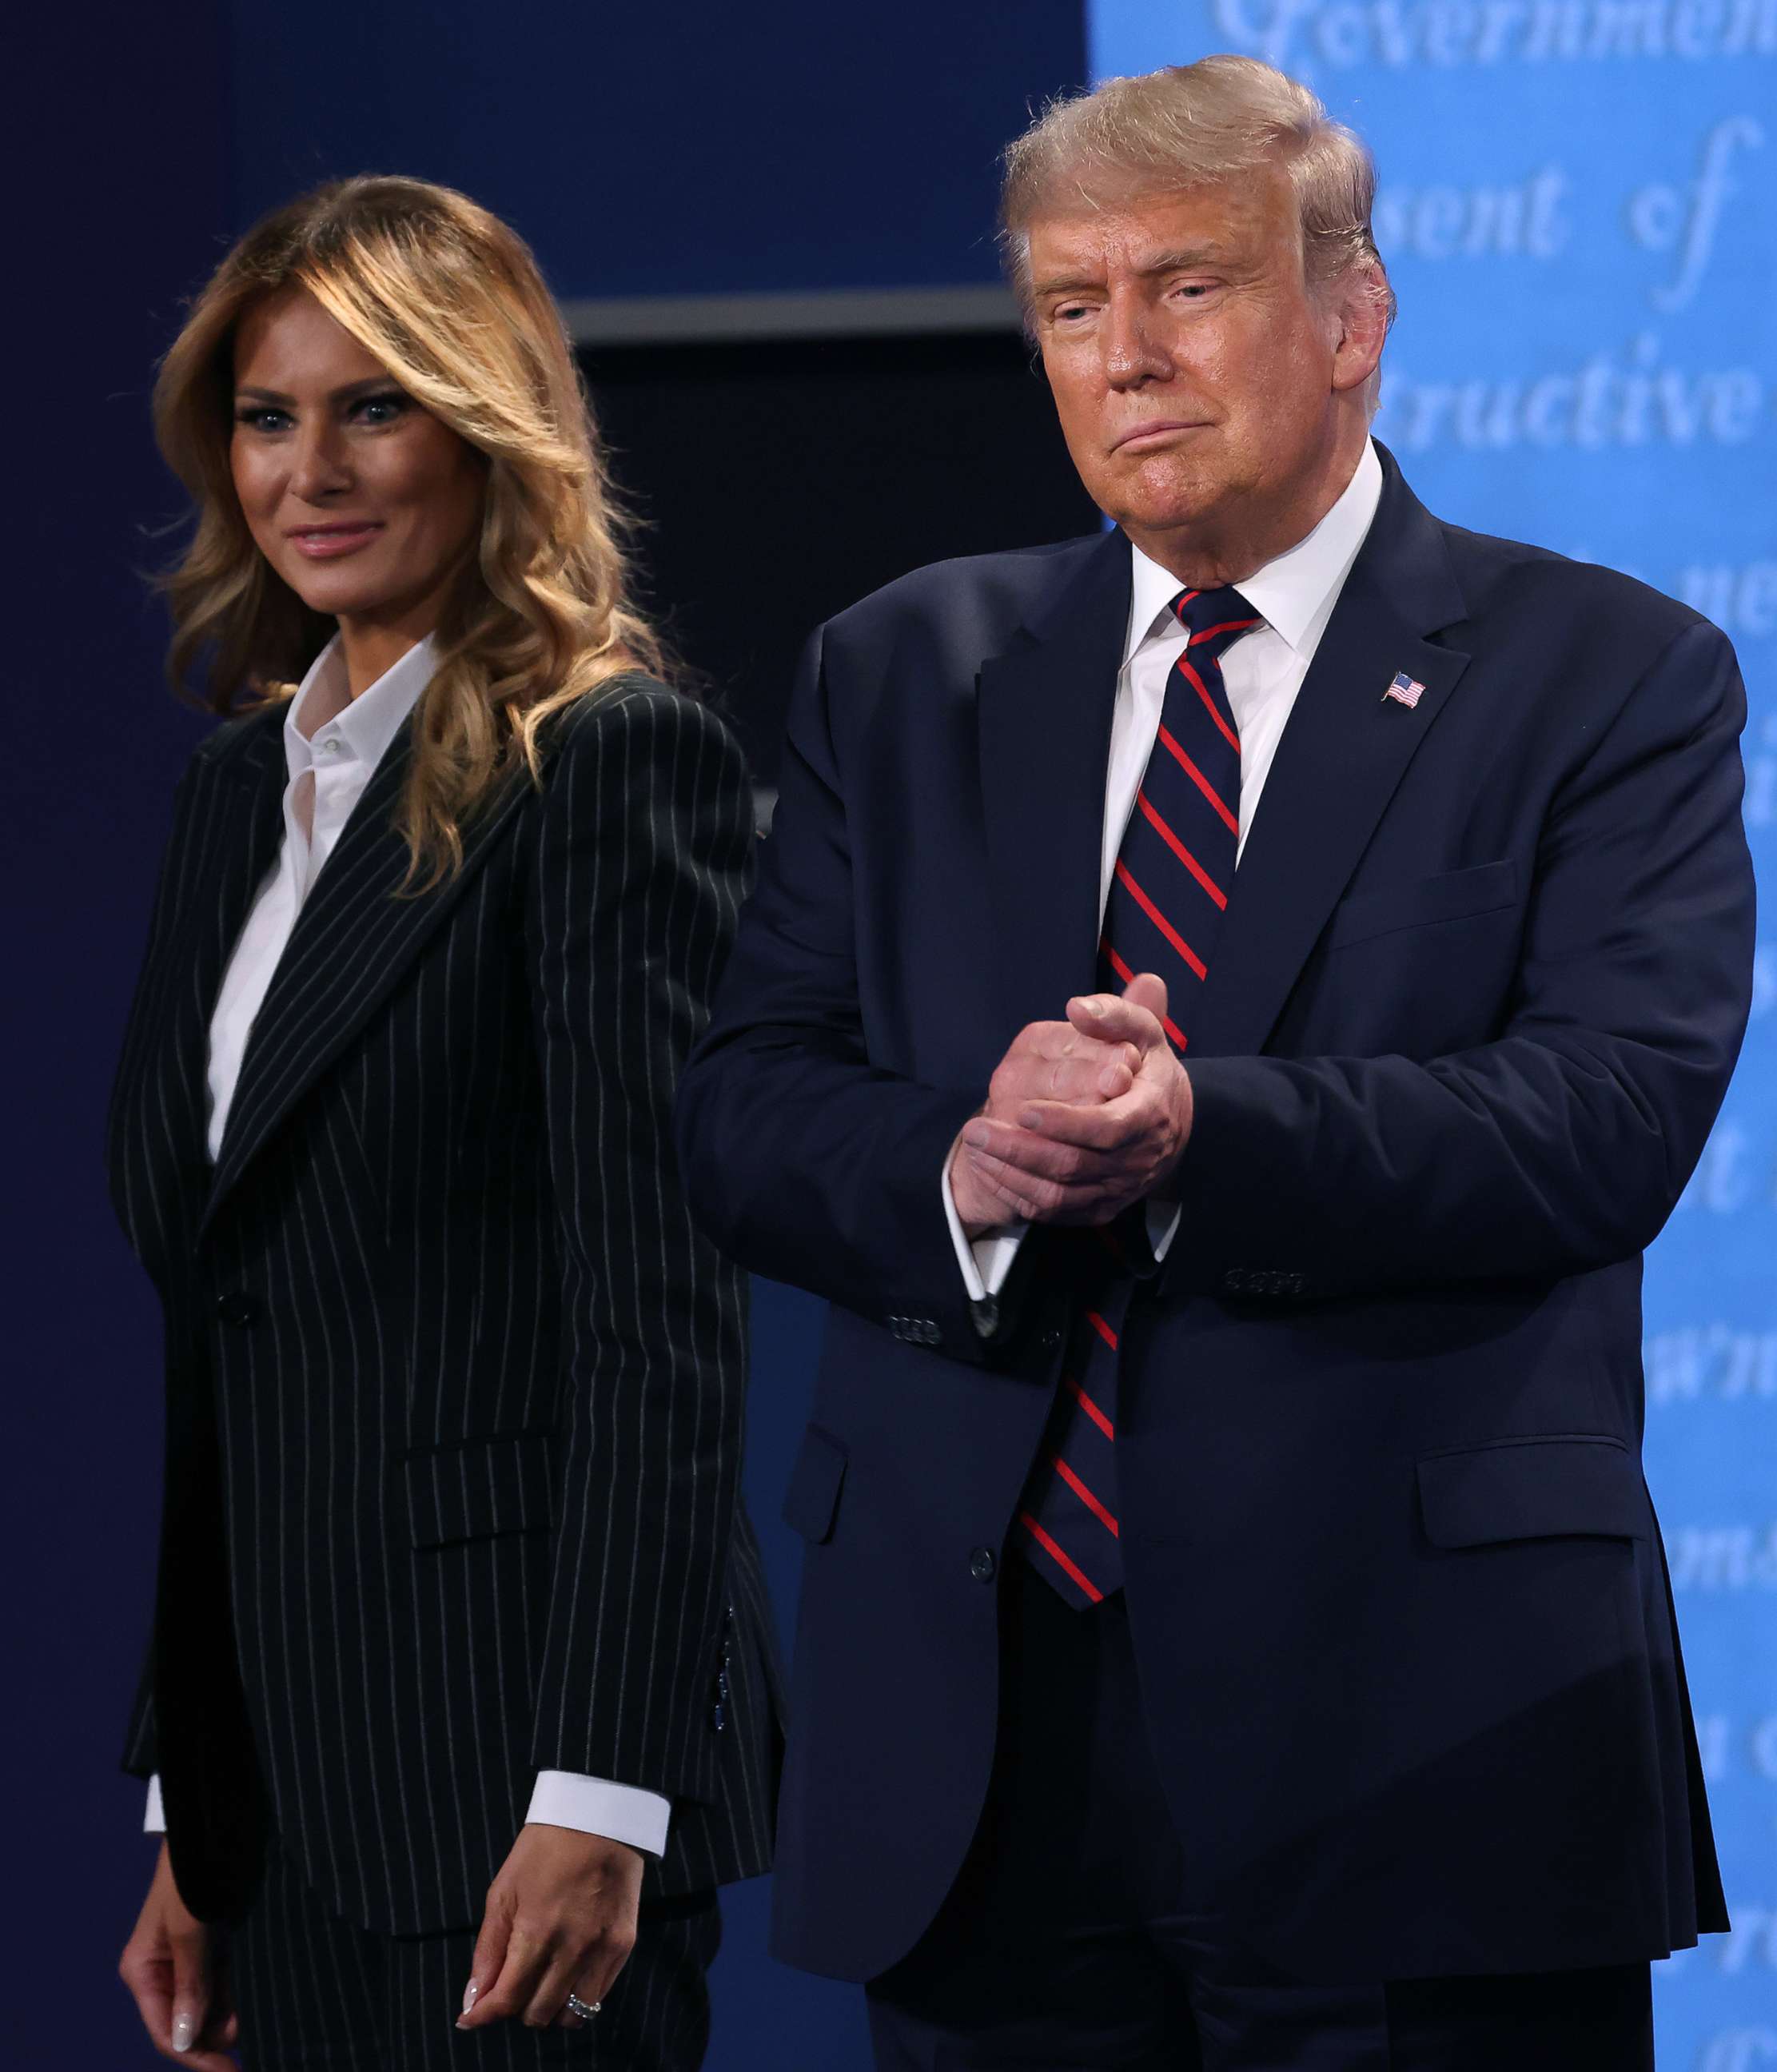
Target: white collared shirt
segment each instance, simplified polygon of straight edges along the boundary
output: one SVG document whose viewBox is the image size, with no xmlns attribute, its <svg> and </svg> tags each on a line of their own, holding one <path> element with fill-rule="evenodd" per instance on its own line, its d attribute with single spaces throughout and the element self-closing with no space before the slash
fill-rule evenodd
<svg viewBox="0 0 1777 2072">
<path fill-rule="evenodd" d="M 1374 519 L 1382 488 L 1382 472 L 1373 443 L 1367 441 L 1353 477 L 1340 496 L 1307 536 L 1236 586 L 1265 623 L 1236 640 L 1221 656 L 1223 682 L 1240 738 L 1239 860 L 1290 713 L 1343 585 Z M 1131 607 L 1113 711 L 1106 778 L 1100 900 L 1103 916 L 1125 832 L 1155 740 L 1169 680 L 1188 637 L 1170 608 L 1183 586 L 1178 579 L 1132 545 Z M 999 1293 L 1027 1226 L 1018 1223 L 969 1245 L 952 1200 L 947 1158 L 940 1189 L 958 1263 L 972 1301 Z M 1177 1225 L 1177 1211 L 1150 1207 L 1150 1234 L 1157 1256 L 1162 1256 Z"/>
<path fill-rule="evenodd" d="M 352 697 L 341 643 L 336 636 L 311 665 L 287 710 L 283 732 L 288 779 L 283 798 L 284 832 L 278 857 L 257 891 L 224 971 L 209 1030 L 208 1149 L 212 1162 L 219 1153 L 251 1029 L 306 898 L 374 773 L 434 674 L 435 650 L 430 639 L 420 642 L 355 699 Z M 536 1782 L 526 1819 L 599 1835 L 660 1856 L 665 1851 L 671 1801 L 652 1791 L 571 1773 L 543 1770 Z M 150 1832 L 164 1832 L 158 1776 L 150 1784 L 145 1827 Z"/>
<path fill-rule="evenodd" d="M 282 805 L 284 832 L 278 857 L 257 894 L 225 969 L 209 1029 L 208 1149 L 212 1162 L 218 1156 L 249 1034 L 306 898 L 380 762 L 432 678 L 435 663 L 433 643 L 423 639 L 354 700 L 351 693 L 343 649 L 336 635 L 315 660 L 287 709 L 282 734 L 288 776 Z"/>
</svg>

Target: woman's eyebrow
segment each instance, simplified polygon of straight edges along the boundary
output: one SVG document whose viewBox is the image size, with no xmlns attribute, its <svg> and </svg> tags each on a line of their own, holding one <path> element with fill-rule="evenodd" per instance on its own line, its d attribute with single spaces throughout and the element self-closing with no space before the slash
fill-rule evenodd
<svg viewBox="0 0 1777 2072">
<path fill-rule="evenodd" d="M 333 401 L 348 400 L 356 396 L 386 388 L 391 384 L 392 377 L 380 374 L 344 384 L 329 392 L 327 400 Z M 298 399 L 286 393 L 253 384 L 238 384 L 234 390 L 237 397 L 250 397 L 258 401 L 283 406 L 293 405 Z"/>
</svg>

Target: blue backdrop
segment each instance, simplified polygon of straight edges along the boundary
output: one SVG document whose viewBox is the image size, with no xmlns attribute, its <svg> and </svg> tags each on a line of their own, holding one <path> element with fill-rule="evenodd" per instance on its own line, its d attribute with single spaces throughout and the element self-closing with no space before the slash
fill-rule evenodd
<svg viewBox="0 0 1777 2072">
<path fill-rule="evenodd" d="M 1371 143 L 1380 164 L 1377 240 L 1401 299 L 1376 427 L 1429 506 L 1445 518 L 1622 568 L 1694 605 L 1734 637 L 1750 691 L 1746 823 L 1767 884 L 1777 858 L 1777 7 L 1768 0 L 1091 0 L 1088 55 L 1095 77 L 1141 71 L 1224 49 L 1265 58 L 1306 81 Z M 1754 1015 L 1739 1071 L 1699 1174 L 1650 1258 L 1647 1283 L 1647 1473 L 1665 1531 L 1735 1931 L 1664 1966 L 1658 1991 L 1662 2065 L 1689 2072 L 1749 2072 L 1777 2065 L 1777 966 L 1768 934 L 1760 946 Z"/>
</svg>

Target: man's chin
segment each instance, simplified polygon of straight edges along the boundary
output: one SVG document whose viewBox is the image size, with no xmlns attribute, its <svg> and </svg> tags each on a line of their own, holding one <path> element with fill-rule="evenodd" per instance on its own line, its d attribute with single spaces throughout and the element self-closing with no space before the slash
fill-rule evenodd
<svg viewBox="0 0 1777 2072">
<path fill-rule="evenodd" d="M 1129 503 L 1111 513 L 1114 521 L 1133 536 L 1159 538 L 1187 535 L 1195 528 L 1201 526 L 1215 508 L 1215 499 L 1207 496 L 1180 496 Z"/>
<path fill-rule="evenodd" d="M 1172 468 L 1160 470 L 1152 465 L 1109 485 L 1101 504 L 1125 529 L 1162 533 L 1188 528 L 1213 512 L 1221 499 L 1217 485 L 1203 479 L 1199 471 Z"/>
</svg>

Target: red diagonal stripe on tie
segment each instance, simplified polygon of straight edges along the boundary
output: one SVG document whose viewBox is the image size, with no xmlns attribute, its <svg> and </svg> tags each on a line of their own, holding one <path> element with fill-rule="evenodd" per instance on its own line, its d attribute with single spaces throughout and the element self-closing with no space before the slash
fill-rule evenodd
<svg viewBox="0 0 1777 2072">
<path fill-rule="evenodd" d="M 1100 1313 L 1090 1310 L 1085 1313 L 1087 1320 L 1110 1350 L 1114 1351 L 1117 1350 L 1119 1342 L 1117 1335 Z"/>
<path fill-rule="evenodd" d="M 1186 656 L 1181 656 L 1177 666 L 1195 688 L 1209 715 L 1229 745 L 1238 751 L 1240 746 L 1238 735 L 1224 717 L 1199 672 Z"/>
<path fill-rule="evenodd" d="M 1081 1407 L 1108 1439 L 1115 1440 L 1114 1427 L 1112 1421 L 1096 1403 L 1072 1377 L 1063 1375 L 1064 1382 Z"/>
<path fill-rule="evenodd" d="M 1207 968 L 1135 880 L 1121 859 L 1115 866 L 1116 877 L 1199 980 L 1207 976 Z"/>
<path fill-rule="evenodd" d="M 1142 791 L 1137 791 L 1137 803 L 1148 821 L 1219 907 L 1225 911 L 1228 898 L 1188 849 Z"/>
<path fill-rule="evenodd" d="M 1229 809 L 1210 783 L 1162 723 L 1158 729 L 1158 738 L 1195 783 L 1230 830 L 1238 835 L 1237 816 Z"/>
<path fill-rule="evenodd" d="M 1021 1513 L 1018 1521 L 1093 1603 L 1102 1601 L 1103 1593 L 1029 1513 Z"/>
<path fill-rule="evenodd" d="M 1052 1464 L 1057 1473 L 1086 1506 L 1100 1519 L 1113 1536 L 1121 1536 L 1117 1520 L 1064 1461 L 1059 1455 L 1053 1457 Z"/>
<path fill-rule="evenodd" d="M 1100 950 L 1125 987 L 1132 982 L 1134 974 L 1108 939 L 1101 937 Z M 1169 1015 L 1161 1017 L 1163 1028 L 1175 1048 L 1182 1053 L 1186 1050 L 1188 1038 L 1175 1022 Z"/>
<path fill-rule="evenodd" d="M 1187 645 L 1195 646 L 1223 632 L 1236 630 L 1244 631 L 1261 623 L 1257 615 L 1237 621 L 1224 622 L 1191 634 Z"/>
</svg>

